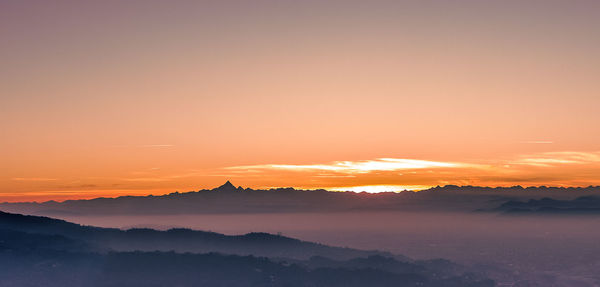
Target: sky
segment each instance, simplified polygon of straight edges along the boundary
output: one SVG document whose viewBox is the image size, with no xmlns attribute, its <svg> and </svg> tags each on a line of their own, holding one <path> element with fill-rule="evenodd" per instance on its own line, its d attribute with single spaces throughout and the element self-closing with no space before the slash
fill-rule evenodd
<svg viewBox="0 0 600 287">
<path fill-rule="evenodd" d="M 227 180 L 246 187 L 259 188 L 286 186 L 370 191 L 418 189 L 447 184 L 493 186 L 577 186 L 600 185 L 600 84 L 600 1 L 565 1 L 329 1 L 9 1 L 0 1 L 0 201 L 64 199 L 133 194 L 159 194 L 216 187 Z"/>
</svg>

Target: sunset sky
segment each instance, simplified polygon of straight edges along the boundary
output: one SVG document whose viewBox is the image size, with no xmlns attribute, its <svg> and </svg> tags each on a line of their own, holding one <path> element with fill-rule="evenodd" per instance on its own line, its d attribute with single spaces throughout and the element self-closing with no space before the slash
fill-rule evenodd
<svg viewBox="0 0 600 287">
<path fill-rule="evenodd" d="M 257 188 L 284 186 L 375 191 L 417 189 L 446 184 L 494 186 L 533 185 L 562 186 L 600 186 L 600 1 L 324 1 L 1 1 L 0 6 L 0 201 L 43 200 L 138 194 L 156 194 L 212 188 L 230 179 L 236 185 Z"/>
</svg>

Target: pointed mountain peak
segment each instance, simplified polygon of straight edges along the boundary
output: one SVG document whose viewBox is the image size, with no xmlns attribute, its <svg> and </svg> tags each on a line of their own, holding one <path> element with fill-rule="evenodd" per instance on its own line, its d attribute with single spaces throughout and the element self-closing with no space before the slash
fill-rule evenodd
<svg viewBox="0 0 600 287">
<path fill-rule="evenodd" d="M 232 190 L 236 190 L 236 187 L 229 181 L 226 182 L 226 183 L 214 189 L 216 190 L 227 191 Z"/>
</svg>

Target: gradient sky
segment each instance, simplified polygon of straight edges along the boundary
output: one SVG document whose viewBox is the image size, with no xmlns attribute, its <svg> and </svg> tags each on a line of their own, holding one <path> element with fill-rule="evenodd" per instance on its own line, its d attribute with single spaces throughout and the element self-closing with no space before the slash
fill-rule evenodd
<svg viewBox="0 0 600 287">
<path fill-rule="evenodd" d="M 600 184 L 600 1 L 329 1 L 0 1 L 0 201 L 61 199 L 130 194 L 155 194 L 215 187 L 229 178 L 234 184 L 252 187 L 286 186 L 379 191 L 423 188 L 446 184 L 499 186 L 526 185 L 588 186 Z"/>
</svg>

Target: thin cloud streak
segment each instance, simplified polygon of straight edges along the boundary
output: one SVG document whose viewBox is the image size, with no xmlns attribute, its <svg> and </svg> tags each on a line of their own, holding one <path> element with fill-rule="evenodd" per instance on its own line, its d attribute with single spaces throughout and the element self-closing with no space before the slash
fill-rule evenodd
<svg viewBox="0 0 600 287">
<path fill-rule="evenodd" d="M 534 166 L 551 167 L 558 165 L 569 164 L 591 164 L 600 163 L 600 152 L 582 152 L 564 151 L 562 152 L 549 152 L 541 153 L 530 155 L 523 156 L 519 159 L 510 163 L 511 164 L 530 165 Z"/>
<path fill-rule="evenodd" d="M 200 176 L 204 175 L 204 173 L 197 171 L 192 171 L 194 172 L 189 172 L 178 174 L 165 175 L 161 175 L 146 177 L 124 178 L 121 179 L 125 181 L 138 182 L 158 182 L 171 181 L 173 180 L 187 178 Z"/>
<path fill-rule="evenodd" d="M 54 181 L 59 180 L 56 178 L 34 178 L 36 177 L 30 178 L 18 177 L 16 178 L 12 178 L 13 181 Z"/>
<path fill-rule="evenodd" d="M 522 141 L 519 143 L 526 144 L 552 144 L 555 142 L 551 141 Z"/>
</svg>

